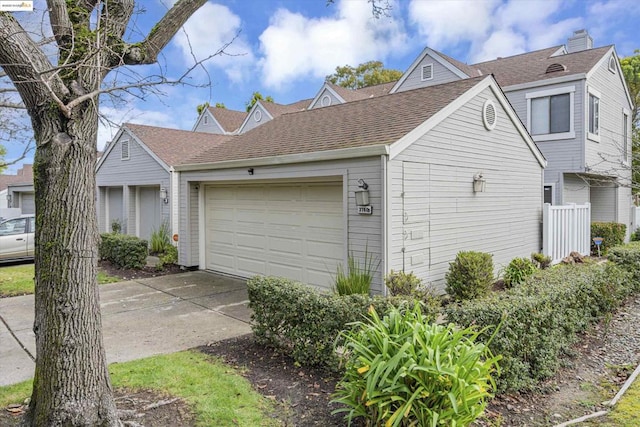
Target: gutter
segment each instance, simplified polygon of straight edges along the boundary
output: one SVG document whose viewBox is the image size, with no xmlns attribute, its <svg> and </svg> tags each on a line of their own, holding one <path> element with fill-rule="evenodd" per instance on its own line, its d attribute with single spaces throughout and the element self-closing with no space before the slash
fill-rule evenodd
<svg viewBox="0 0 640 427">
<path fill-rule="evenodd" d="M 245 159 L 230 160 L 206 163 L 199 163 L 176 165 L 174 171 L 193 171 L 223 169 L 260 166 L 277 165 L 347 159 L 372 156 L 385 155 L 389 155 L 389 144 L 374 145 L 314 152 L 283 155 Z"/>
</svg>

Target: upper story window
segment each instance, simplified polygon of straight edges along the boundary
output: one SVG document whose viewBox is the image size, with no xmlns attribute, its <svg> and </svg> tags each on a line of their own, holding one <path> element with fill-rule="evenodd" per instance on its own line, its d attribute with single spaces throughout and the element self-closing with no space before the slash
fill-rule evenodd
<svg viewBox="0 0 640 427">
<path fill-rule="evenodd" d="M 130 149 L 129 140 L 122 140 L 121 143 L 121 160 L 128 160 L 130 157 Z"/>
<path fill-rule="evenodd" d="M 615 73 L 616 69 L 616 59 L 614 55 L 610 55 L 612 56 L 609 58 L 608 68 L 611 72 Z"/>
<path fill-rule="evenodd" d="M 205 115 L 203 118 L 203 123 L 204 125 L 208 125 L 208 116 Z"/>
<path fill-rule="evenodd" d="M 535 92 L 526 94 L 528 108 L 527 117 L 528 127 L 534 141 L 568 139 L 575 138 L 574 123 L 574 98 L 575 86 L 566 87 Z"/>
<path fill-rule="evenodd" d="M 427 64 L 422 66 L 421 71 L 421 81 L 424 81 L 433 79 L 433 64 Z"/>
<path fill-rule="evenodd" d="M 600 93 L 592 88 L 588 88 L 588 108 L 587 135 L 589 139 L 599 142 L 600 140 Z"/>
</svg>

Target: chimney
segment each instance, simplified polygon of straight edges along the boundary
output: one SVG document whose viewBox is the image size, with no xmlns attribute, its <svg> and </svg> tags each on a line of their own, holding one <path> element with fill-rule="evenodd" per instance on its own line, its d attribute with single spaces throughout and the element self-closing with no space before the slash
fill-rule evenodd
<svg viewBox="0 0 640 427">
<path fill-rule="evenodd" d="M 567 48 L 568 53 L 572 53 L 594 48 L 593 47 L 593 40 L 585 29 L 574 31 L 573 36 L 568 39 Z"/>
</svg>

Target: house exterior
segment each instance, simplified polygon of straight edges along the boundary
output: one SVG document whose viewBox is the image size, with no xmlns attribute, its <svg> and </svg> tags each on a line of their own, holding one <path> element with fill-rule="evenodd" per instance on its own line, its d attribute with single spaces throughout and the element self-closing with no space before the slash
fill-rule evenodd
<svg viewBox="0 0 640 427">
<path fill-rule="evenodd" d="M 216 107 L 209 106 L 200 114 L 193 128 L 193 132 L 202 132 L 226 135 L 231 135 L 236 134 L 247 117 L 247 113 L 245 112 Z"/>
<path fill-rule="evenodd" d="M 448 264 L 460 250 L 478 250 L 492 253 L 497 268 L 517 256 L 526 256 L 540 250 L 543 169 L 546 162 L 492 76 L 483 76 L 417 89 L 281 114 L 258 126 L 174 166 L 179 175 L 179 264 L 244 277 L 260 274 L 284 276 L 330 290 L 338 264 L 346 265 L 349 254 L 361 260 L 368 255 L 379 261 L 372 288 L 373 293 L 384 293 L 383 276 L 392 270 L 407 270 L 442 288 Z M 356 194 L 366 189 L 370 200 L 367 206 L 356 206 Z M 485 191 L 474 191 L 474 181 L 485 181 Z"/>
<path fill-rule="evenodd" d="M 626 224 L 629 233 L 631 226 L 631 126 L 630 113 L 632 105 L 614 46 L 593 48 L 593 41 L 585 30 L 576 31 L 565 46 L 557 46 L 537 51 L 470 65 L 461 63 L 429 48 L 425 49 L 390 91 L 394 93 L 492 73 L 513 107 L 547 160 L 544 183 L 545 202 L 560 205 L 570 203 L 591 203 L 592 221 L 613 221 Z"/>
<path fill-rule="evenodd" d="M 15 175 L 9 174 L 0 174 L 0 210 L 0 217 L 5 218 L 22 214 L 31 214 L 35 213 L 35 195 L 33 185 L 33 168 L 31 164 L 25 164 L 19 169 Z"/>
<path fill-rule="evenodd" d="M 146 239 L 165 221 L 173 232 L 177 232 L 177 224 L 178 198 L 175 192 L 178 182 L 173 166 L 182 159 L 214 145 L 227 136 L 206 133 L 185 131 L 133 124 L 128 123 L 123 125 L 113 140 L 105 149 L 97 164 L 96 172 L 98 207 L 98 223 L 100 232 L 112 232 L 112 222 L 117 222 L 121 225 L 123 233 L 134 235 Z"/>
</svg>

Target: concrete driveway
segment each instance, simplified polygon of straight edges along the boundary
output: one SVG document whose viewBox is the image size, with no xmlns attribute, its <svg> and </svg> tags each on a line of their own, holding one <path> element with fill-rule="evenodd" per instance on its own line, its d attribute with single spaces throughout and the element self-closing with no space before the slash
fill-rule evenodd
<svg viewBox="0 0 640 427">
<path fill-rule="evenodd" d="M 249 333 L 250 312 L 245 281 L 200 271 L 115 283 L 100 286 L 103 333 L 108 363 L 123 362 L 159 354 L 166 354 Z M 30 295 L 0 299 L 0 385 L 12 384 L 34 377 L 35 338 L 32 330 L 34 315 L 34 296 Z"/>
</svg>

